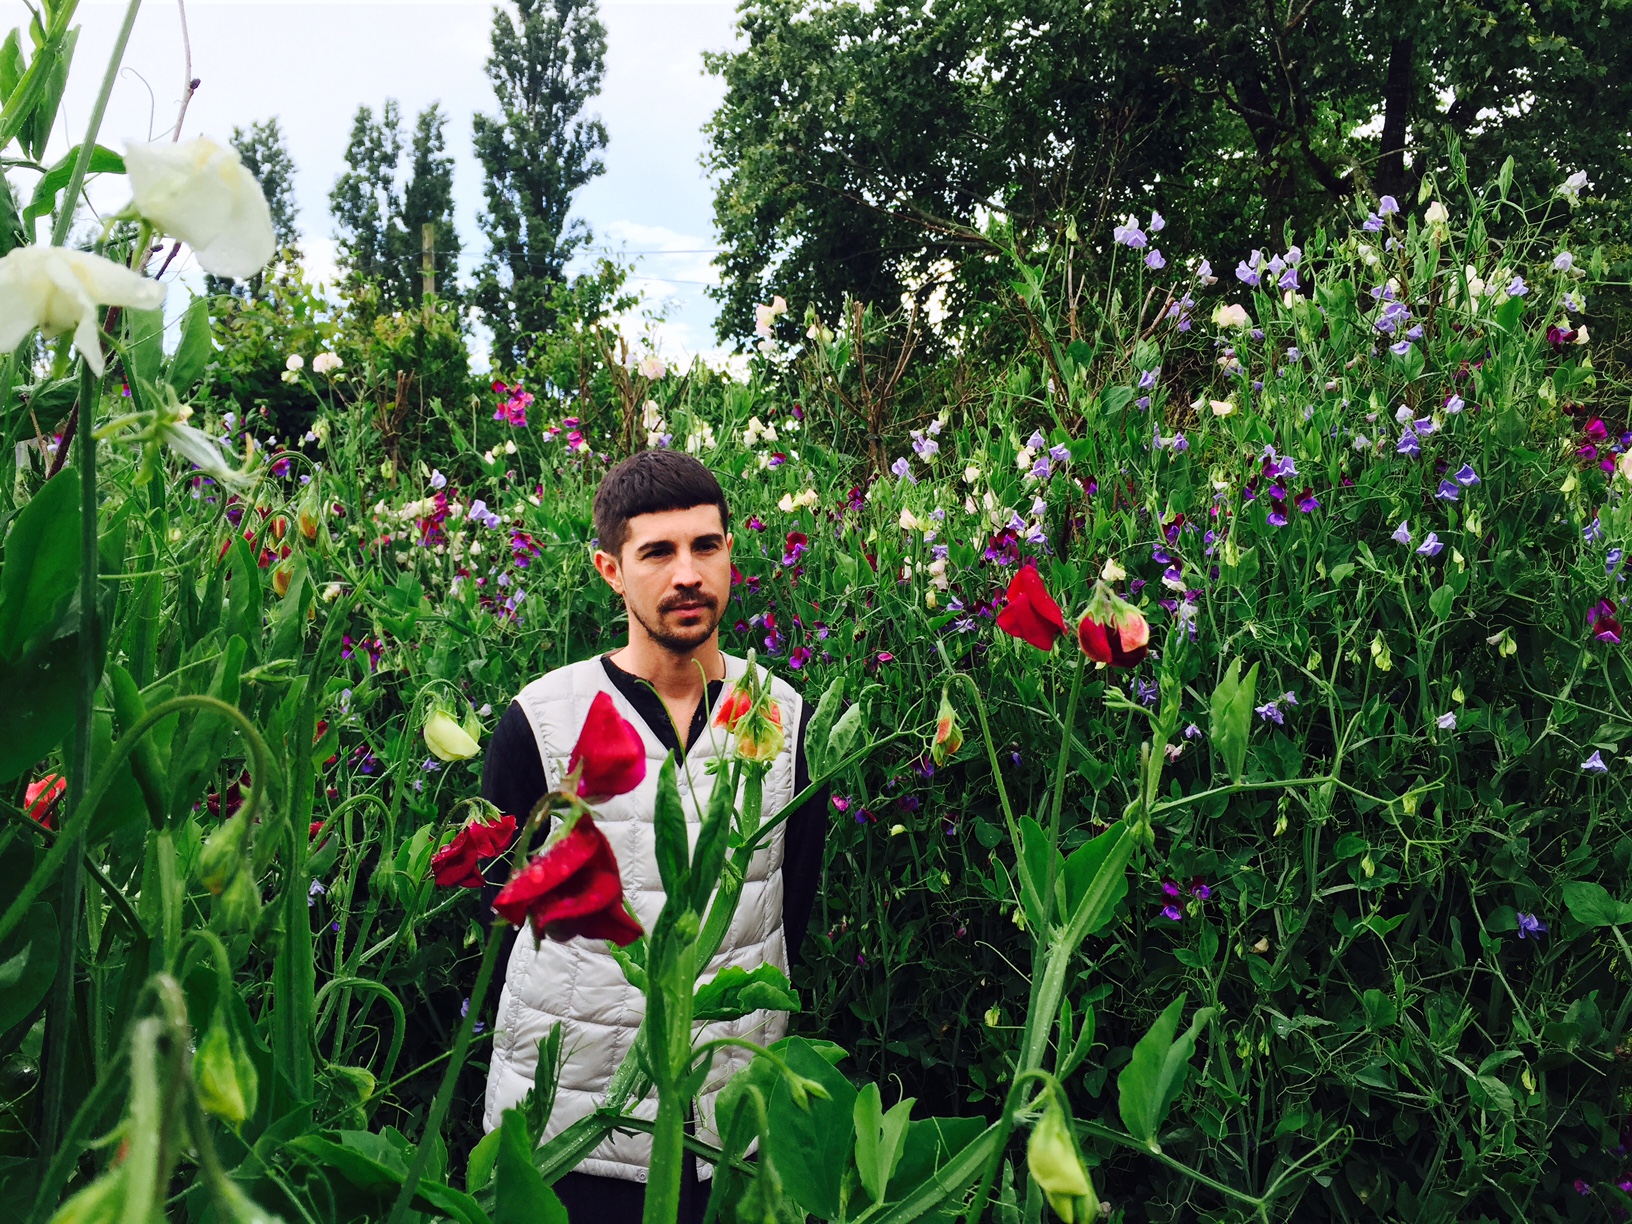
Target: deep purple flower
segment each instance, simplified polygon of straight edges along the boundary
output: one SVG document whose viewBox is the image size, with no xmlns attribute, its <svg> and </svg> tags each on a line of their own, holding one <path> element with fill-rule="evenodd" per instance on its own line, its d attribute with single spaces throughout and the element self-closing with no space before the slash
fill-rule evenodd
<svg viewBox="0 0 1632 1224">
<path fill-rule="evenodd" d="M 1481 483 L 1480 477 L 1470 465 L 1465 464 L 1453 475 L 1456 482 L 1464 487 L 1474 487 Z"/>
<path fill-rule="evenodd" d="M 1213 889 L 1199 876 L 1194 876 L 1191 882 L 1189 891 L 1193 897 L 1200 901 L 1207 901 L 1212 897 Z"/>
<path fill-rule="evenodd" d="M 1182 911 L 1178 905 L 1170 903 L 1161 908 L 1160 916 L 1174 922 L 1182 921 Z"/>
<path fill-rule="evenodd" d="M 1286 512 L 1285 500 L 1277 498 L 1271 500 L 1271 506 L 1266 515 L 1266 521 L 1268 525 L 1277 528 L 1285 527 L 1289 521 Z"/>
<path fill-rule="evenodd" d="M 1460 490 L 1456 484 L 1449 480 L 1442 479 L 1439 483 L 1435 496 L 1439 500 L 1458 501 L 1460 497 Z"/>
<path fill-rule="evenodd" d="M 1531 938 L 1537 938 L 1548 933 L 1548 926 L 1537 918 L 1533 913 L 1517 913 L 1518 929 L 1518 935 L 1520 939 Z"/>
<path fill-rule="evenodd" d="M 795 670 L 799 670 L 807 664 L 812 656 L 812 652 L 804 646 L 794 647 L 789 657 L 789 668 Z"/>
<path fill-rule="evenodd" d="M 1299 511 L 1306 514 L 1311 513 L 1322 505 L 1314 495 L 1311 488 L 1305 487 L 1296 500 L 1296 505 Z"/>
<path fill-rule="evenodd" d="M 1397 444 L 1396 452 L 1414 458 L 1420 455 L 1421 448 L 1418 436 L 1413 430 L 1408 429 L 1402 435 Z"/>
</svg>

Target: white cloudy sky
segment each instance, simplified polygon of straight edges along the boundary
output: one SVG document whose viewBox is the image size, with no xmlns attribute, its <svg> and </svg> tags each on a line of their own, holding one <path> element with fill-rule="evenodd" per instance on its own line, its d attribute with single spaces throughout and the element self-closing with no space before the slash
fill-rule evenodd
<svg viewBox="0 0 1632 1224">
<path fill-rule="evenodd" d="M 435 100 L 449 113 L 448 144 L 456 160 L 456 199 L 467 268 L 482 249 L 475 218 L 481 202 L 481 179 L 470 145 L 471 114 L 495 109 L 483 66 L 488 53 L 492 4 L 486 0 L 457 3 L 317 3 L 298 0 L 187 0 L 193 74 L 203 81 L 187 115 L 186 133 L 228 137 L 231 128 L 276 114 L 283 123 L 298 170 L 296 186 L 308 263 L 319 276 L 333 267 L 333 240 L 326 196 L 340 170 L 356 106 L 397 98 L 408 118 Z M 714 309 L 702 286 L 713 280 L 712 194 L 700 162 L 704 144 L 701 129 L 722 96 L 722 83 L 702 71 L 702 53 L 734 44 L 734 9 L 721 3 L 634 3 L 600 0 L 609 41 L 603 94 L 592 104 L 607 126 L 606 173 L 580 192 L 575 212 L 591 225 L 598 242 L 630 252 L 649 297 L 669 304 L 669 320 L 659 332 L 666 356 L 712 351 Z M 168 131 L 174 120 L 184 78 L 180 17 L 175 0 L 145 0 L 102 131 L 105 145 Z M 124 5 L 88 0 L 78 9 L 83 30 L 58 131 L 80 133 L 101 78 Z M 18 0 L 2 0 L 12 17 L 0 29 L 27 22 L 27 11 Z"/>
</svg>

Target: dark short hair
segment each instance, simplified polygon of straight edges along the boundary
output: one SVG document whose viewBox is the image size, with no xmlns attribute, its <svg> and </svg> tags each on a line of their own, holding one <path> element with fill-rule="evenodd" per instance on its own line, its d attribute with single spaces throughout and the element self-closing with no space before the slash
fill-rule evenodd
<svg viewBox="0 0 1632 1224">
<path fill-rule="evenodd" d="M 618 557 L 629 535 L 628 520 L 638 515 L 688 509 L 703 505 L 717 506 L 723 527 L 729 528 L 729 513 L 724 493 L 716 477 L 699 460 L 688 454 L 664 448 L 641 451 L 615 465 L 603 479 L 593 500 L 593 518 L 599 549 Z"/>
</svg>

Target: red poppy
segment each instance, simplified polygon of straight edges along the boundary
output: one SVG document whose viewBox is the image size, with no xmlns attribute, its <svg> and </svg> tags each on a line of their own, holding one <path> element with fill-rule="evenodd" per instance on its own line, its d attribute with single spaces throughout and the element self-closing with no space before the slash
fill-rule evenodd
<svg viewBox="0 0 1632 1224">
<path fill-rule="evenodd" d="M 580 812 L 570 829 L 529 862 L 495 898 L 494 910 L 514 926 L 530 920 L 535 936 L 563 941 L 575 937 L 609 940 L 625 947 L 641 936 L 642 928 L 626 908 L 617 862 L 608 842 L 587 813 Z"/>
<path fill-rule="evenodd" d="M 66 789 L 66 779 L 56 774 L 48 774 L 27 786 L 25 793 L 25 810 L 27 815 L 47 829 L 53 828 L 52 819 L 56 804 Z"/>
<path fill-rule="evenodd" d="M 506 814 L 491 822 L 473 822 L 463 827 L 452 841 L 435 851 L 430 862 L 437 886 L 479 888 L 486 882 L 479 865 L 479 860 L 490 860 L 501 856 L 510 846 L 516 834 L 517 822 L 515 816 Z"/>
<path fill-rule="evenodd" d="M 647 769 L 645 747 L 636 729 L 619 714 L 611 696 L 603 691 L 595 696 L 579 738 L 569 758 L 568 772 L 582 767 L 577 792 L 586 802 L 597 803 L 632 790 L 643 781 Z"/>
<path fill-rule="evenodd" d="M 1043 651 L 1050 650 L 1058 638 L 1067 632 L 1062 612 L 1045 587 L 1034 564 L 1028 564 L 1018 571 L 1009 585 L 1006 597 L 1007 603 L 995 620 L 999 628 Z"/>
</svg>

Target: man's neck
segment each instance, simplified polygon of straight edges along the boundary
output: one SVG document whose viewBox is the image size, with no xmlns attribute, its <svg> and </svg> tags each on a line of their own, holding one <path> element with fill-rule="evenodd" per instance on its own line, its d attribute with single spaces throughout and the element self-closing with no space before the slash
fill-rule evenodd
<svg viewBox="0 0 1632 1224">
<path fill-rule="evenodd" d="M 612 654 L 610 658 L 616 666 L 650 683 L 665 702 L 688 701 L 694 702 L 702 696 L 706 680 L 722 680 L 726 672 L 717 633 L 691 651 L 681 654 L 664 649 L 644 634 L 631 633 L 629 644 Z"/>
</svg>

